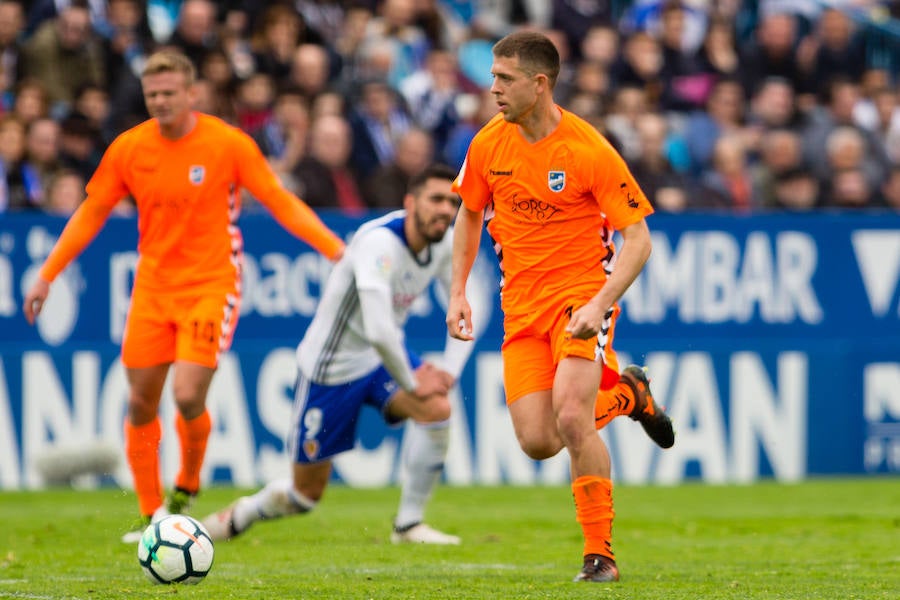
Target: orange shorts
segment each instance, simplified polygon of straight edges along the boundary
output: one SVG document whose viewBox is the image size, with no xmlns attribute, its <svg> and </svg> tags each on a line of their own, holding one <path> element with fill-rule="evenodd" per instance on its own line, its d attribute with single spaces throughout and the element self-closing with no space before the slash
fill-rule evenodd
<svg viewBox="0 0 900 600">
<path fill-rule="evenodd" d="M 122 362 L 128 368 L 142 368 L 179 361 L 185 361 L 213 368 L 217 367 L 219 356 L 230 348 L 239 315 L 240 297 L 236 291 L 202 290 L 193 294 L 161 294 L 135 288 L 132 294 L 122 342 Z"/>
<path fill-rule="evenodd" d="M 607 315 L 603 328 L 598 336 L 584 340 L 571 338 L 565 331 L 571 310 L 583 305 L 591 298 L 567 296 L 549 300 L 546 311 L 538 315 L 505 319 L 506 334 L 502 348 L 506 402 L 510 404 L 527 394 L 552 388 L 558 363 L 565 357 L 577 357 L 604 362 L 600 389 L 609 389 L 617 383 L 619 378 L 618 361 L 612 346 L 616 319 L 620 312 L 619 306 L 615 305 Z"/>
</svg>

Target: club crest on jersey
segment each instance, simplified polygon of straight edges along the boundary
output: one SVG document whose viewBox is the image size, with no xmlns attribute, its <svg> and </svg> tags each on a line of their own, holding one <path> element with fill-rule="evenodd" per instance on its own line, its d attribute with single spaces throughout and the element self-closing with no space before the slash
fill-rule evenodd
<svg viewBox="0 0 900 600">
<path fill-rule="evenodd" d="M 201 165 L 192 165 L 189 170 L 189 178 L 190 182 L 194 185 L 199 185 L 203 183 L 205 176 L 205 167 Z"/>
<path fill-rule="evenodd" d="M 318 457 L 320 447 L 318 441 L 314 439 L 310 439 L 303 442 L 303 448 L 304 452 L 308 458 L 313 460 Z"/>
<path fill-rule="evenodd" d="M 561 192 L 565 187 L 565 171 L 549 171 L 548 176 L 548 185 L 551 191 L 556 192 Z"/>
</svg>

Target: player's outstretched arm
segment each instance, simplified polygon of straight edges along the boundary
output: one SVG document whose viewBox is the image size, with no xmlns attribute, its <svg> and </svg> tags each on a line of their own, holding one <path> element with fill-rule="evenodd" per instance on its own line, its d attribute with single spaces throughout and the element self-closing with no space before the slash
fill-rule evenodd
<svg viewBox="0 0 900 600">
<path fill-rule="evenodd" d="M 69 263 L 80 255 L 101 230 L 115 205 L 96 201 L 88 197 L 73 214 L 41 268 L 38 277 L 25 296 L 23 306 L 24 315 L 29 324 L 33 324 L 42 309 L 50 290 L 50 284 L 65 268 Z"/>
<path fill-rule="evenodd" d="M 341 258 L 345 247 L 343 240 L 327 227 L 310 207 L 298 197 L 285 189 L 254 141 L 247 134 L 236 130 L 232 138 L 242 185 L 271 212 L 280 225 L 296 237 L 306 242 L 320 253 L 335 262 Z"/>
</svg>

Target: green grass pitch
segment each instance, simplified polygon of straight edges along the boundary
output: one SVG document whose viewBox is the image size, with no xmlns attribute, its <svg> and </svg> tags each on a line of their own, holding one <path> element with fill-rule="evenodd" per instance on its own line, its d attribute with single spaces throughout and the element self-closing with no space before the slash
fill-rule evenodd
<svg viewBox="0 0 900 600">
<path fill-rule="evenodd" d="M 387 538 L 399 490 L 331 487 L 319 507 L 311 514 L 256 525 L 246 536 L 217 545 L 214 565 L 208 578 L 197 586 L 155 586 L 146 580 L 136 560 L 136 547 L 120 544 L 118 537 L 137 507 L 133 494 L 117 490 L 17 492 L 0 493 L 0 598 L 57 599 L 155 598 L 373 598 L 571 599 L 596 598 L 635 599 L 900 599 L 900 478 L 881 477 L 865 479 L 825 479 L 796 484 L 763 483 L 741 486 L 682 485 L 671 487 L 618 486 L 615 491 L 616 511 L 614 543 L 622 578 L 618 584 L 577 584 L 570 582 L 580 566 L 581 540 L 568 487 L 440 487 L 427 512 L 429 523 L 464 537 L 460 547 L 392 546 Z M 237 497 L 237 490 L 218 488 L 203 492 L 193 513 L 202 516 Z"/>
</svg>

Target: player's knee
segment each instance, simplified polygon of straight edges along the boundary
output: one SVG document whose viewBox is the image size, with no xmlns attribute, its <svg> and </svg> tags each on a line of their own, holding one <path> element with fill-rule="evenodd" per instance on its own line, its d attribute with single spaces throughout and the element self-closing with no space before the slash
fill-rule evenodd
<svg viewBox="0 0 900 600">
<path fill-rule="evenodd" d="M 518 433 L 517 437 L 521 448 L 528 457 L 535 460 L 543 460 L 555 456 L 562 448 L 562 444 L 560 440 L 551 438 L 545 435 L 538 434 Z"/>
</svg>

